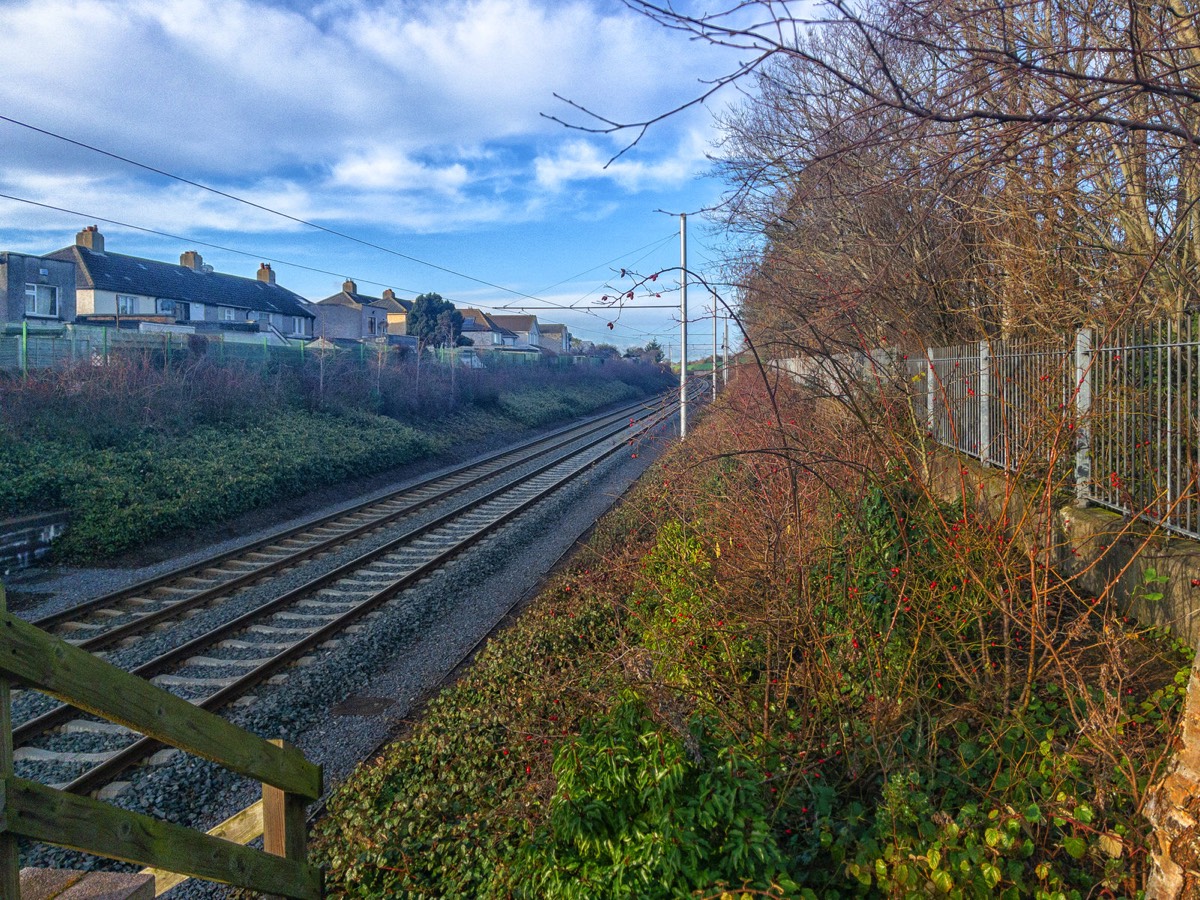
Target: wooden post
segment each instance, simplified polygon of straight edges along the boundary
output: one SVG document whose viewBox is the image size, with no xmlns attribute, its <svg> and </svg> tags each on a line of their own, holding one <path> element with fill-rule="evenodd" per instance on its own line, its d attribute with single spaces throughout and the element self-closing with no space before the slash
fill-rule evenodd
<svg viewBox="0 0 1200 900">
<path fill-rule="evenodd" d="M 263 801 L 263 845 L 265 852 L 303 864 L 306 862 L 306 799 L 299 795 L 287 792 L 264 783 L 262 787 Z M 274 739 L 269 742 L 286 750 L 290 745 L 281 739 Z"/>
<path fill-rule="evenodd" d="M 5 811 L 0 819 L 0 896 L 20 900 L 20 869 L 17 836 L 8 832 L 7 802 L 1 808 Z M 0 780 L 0 797 L 7 798 L 8 779 L 13 776 L 13 755 L 10 687 L 8 678 L 0 674 Z M 6 611 L 5 587 L 0 583 L 0 613 Z"/>
</svg>

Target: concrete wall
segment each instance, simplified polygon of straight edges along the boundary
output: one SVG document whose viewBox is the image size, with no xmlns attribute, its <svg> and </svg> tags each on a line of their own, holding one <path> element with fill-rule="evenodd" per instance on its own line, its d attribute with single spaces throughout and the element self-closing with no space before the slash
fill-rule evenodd
<svg viewBox="0 0 1200 900">
<path fill-rule="evenodd" d="M 1141 623 L 1166 626 L 1194 647 L 1200 646 L 1200 542 L 1160 532 L 1150 525 L 1101 508 L 1079 508 L 1069 503 L 1046 502 L 1040 492 L 1001 472 L 939 450 L 930 461 L 933 489 L 949 500 L 968 496 L 986 512 L 1009 527 L 1014 539 L 1036 550 L 1063 575 L 1071 577 L 1077 590 L 1098 595 L 1107 591 Z M 1149 788 L 1143 813 L 1155 828 L 1151 844 L 1152 872 L 1145 895 L 1151 900 L 1193 900 L 1200 897 L 1200 877 L 1196 873 L 1196 861 L 1200 859 L 1200 666 L 1192 666 L 1177 752 L 1161 778 Z M 1147 586 L 1145 578 L 1149 568 L 1166 581 Z M 1146 600 L 1147 593 L 1162 593 L 1162 599 Z"/>
<path fill-rule="evenodd" d="M 1036 544 L 1045 562 L 1053 565 L 1065 576 L 1071 577 L 1078 590 L 1097 595 L 1109 590 L 1142 623 L 1166 626 L 1194 646 L 1200 646 L 1200 542 L 1163 532 L 1150 525 L 1101 508 L 1079 508 L 1065 498 L 1047 501 L 1040 492 L 999 470 L 983 467 L 974 460 L 959 458 L 948 451 L 938 451 L 930 465 L 933 487 L 945 498 L 958 499 L 965 491 L 985 512 L 1012 528 L 1013 536 L 1029 545 Z M 1147 569 L 1168 580 L 1152 589 L 1165 595 L 1161 600 L 1145 601 Z"/>
</svg>

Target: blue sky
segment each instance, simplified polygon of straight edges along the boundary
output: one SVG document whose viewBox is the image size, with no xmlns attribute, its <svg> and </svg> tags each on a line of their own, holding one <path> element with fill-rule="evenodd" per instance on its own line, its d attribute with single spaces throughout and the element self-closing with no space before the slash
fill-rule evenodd
<svg viewBox="0 0 1200 900">
<path fill-rule="evenodd" d="M 181 176 L 390 249 L 392 254 L 347 241 L 0 120 L 0 193 L 80 212 L 78 216 L 0 199 L 0 249 L 46 252 L 68 245 L 82 225 L 98 223 L 111 251 L 171 260 L 194 248 L 220 271 L 252 276 L 261 260 L 273 259 L 279 282 L 314 301 L 338 292 L 344 277 L 354 277 L 363 293 L 436 291 L 462 305 L 536 311 L 542 320 L 565 322 L 578 337 L 629 346 L 654 338 L 678 346 L 678 316 L 672 310 L 568 311 L 536 307 L 597 304 L 619 281 L 621 267 L 648 273 L 679 265 L 678 219 L 661 211 L 693 213 L 718 201 L 722 186 L 706 175 L 716 135 L 712 117 L 724 98 L 668 120 L 606 169 L 604 164 L 629 140 L 566 129 L 541 114 L 583 120 L 552 95 L 559 94 L 615 119 L 640 119 L 676 106 L 738 61 L 732 54 L 685 41 L 630 11 L 618 0 L 501 0 L 289 3 L 251 0 L 22 0 L 5 4 L 0 41 L 0 114 Z M 722 240 L 699 215 L 689 221 L 689 267 L 718 275 Z M 688 293 L 696 323 L 691 355 L 703 355 L 711 334 L 706 297 L 694 287 Z M 542 304 L 398 256 L 420 259 L 540 299 Z M 659 304 L 678 302 L 676 273 L 661 280 Z M 110 219 L 187 238 L 160 238 L 99 220 Z M 204 247 L 201 241 L 243 251 L 245 255 Z"/>
</svg>

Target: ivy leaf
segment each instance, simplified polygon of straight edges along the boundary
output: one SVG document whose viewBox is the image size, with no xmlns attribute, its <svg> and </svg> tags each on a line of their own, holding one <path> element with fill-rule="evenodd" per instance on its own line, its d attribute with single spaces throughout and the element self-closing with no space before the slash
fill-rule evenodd
<svg viewBox="0 0 1200 900">
<path fill-rule="evenodd" d="M 1064 848 L 1071 857 L 1075 859 L 1081 859 L 1084 855 L 1086 851 L 1086 843 L 1082 837 L 1074 836 L 1064 838 L 1063 843 Z"/>
</svg>

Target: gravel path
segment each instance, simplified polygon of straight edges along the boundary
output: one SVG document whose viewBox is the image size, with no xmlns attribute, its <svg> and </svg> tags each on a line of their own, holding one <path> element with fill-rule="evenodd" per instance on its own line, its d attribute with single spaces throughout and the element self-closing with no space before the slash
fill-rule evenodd
<svg viewBox="0 0 1200 900">
<path fill-rule="evenodd" d="M 324 765 L 326 789 L 334 788 L 358 764 L 415 716 L 465 655 L 494 628 L 512 607 L 533 596 L 549 571 L 658 456 L 672 434 L 666 429 L 636 447 L 618 452 L 540 506 L 373 613 L 331 647 L 315 654 L 308 665 L 290 668 L 285 681 L 257 692 L 256 698 L 225 712 L 228 718 L 265 737 L 283 737 L 298 745 L 310 759 Z M 205 830 L 255 800 L 260 788 L 207 762 L 170 752 L 155 766 L 143 766 L 129 774 L 130 790 L 115 803 Z M 166 562 L 136 569 L 82 570 L 52 573 L 36 579 L 36 590 L 56 593 L 21 613 L 31 617 L 147 576 L 172 564 Z M 112 868 L 112 864 L 44 847 L 28 847 L 22 864 Z M 169 894 L 173 898 L 224 897 L 228 889 L 191 881 Z M 196 559 L 217 551 L 212 544 L 194 552 Z M 309 509 L 300 518 L 309 518 L 317 511 Z M 222 545 L 250 538 L 249 533 Z M 261 531 L 278 530 L 282 522 Z M 197 819 L 192 811 L 206 811 Z"/>
</svg>

